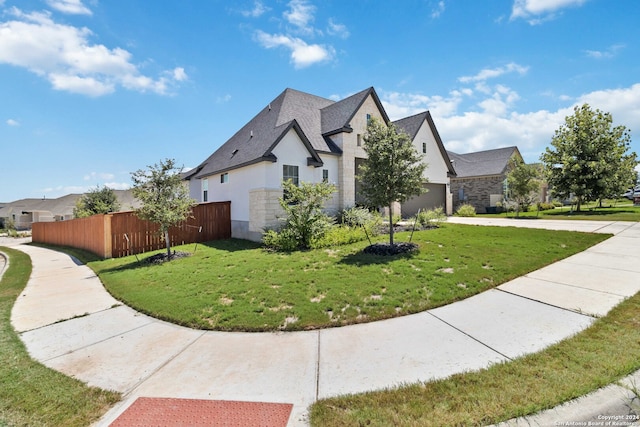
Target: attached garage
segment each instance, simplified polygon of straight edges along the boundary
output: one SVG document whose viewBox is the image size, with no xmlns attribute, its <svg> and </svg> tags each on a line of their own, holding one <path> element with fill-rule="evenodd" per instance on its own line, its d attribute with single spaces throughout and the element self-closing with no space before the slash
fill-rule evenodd
<svg viewBox="0 0 640 427">
<path fill-rule="evenodd" d="M 425 183 L 424 186 L 427 192 L 419 196 L 413 198 L 401 205 L 401 213 L 403 218 L 407 218 L 415 215 L 419 210 L 432 209 L 439 207 L 445 209 L 446 203 L 446 184 Z"/>
</svg>

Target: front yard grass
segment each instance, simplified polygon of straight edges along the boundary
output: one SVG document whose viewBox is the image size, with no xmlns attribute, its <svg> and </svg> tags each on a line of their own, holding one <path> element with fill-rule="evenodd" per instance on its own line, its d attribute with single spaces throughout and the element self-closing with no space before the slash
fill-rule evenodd
<svg viewBox="0 0 640 427">
<path fill-rule="evenodd" d="M 508 362 L 494 365 L 481 371 L 455 375 L 447 379 L 405 386 L 400 388 L 321 400 L 312 405 L 310 413 L 311 425 L 327 427 L 348 426 L 438 426 L 487 425 L 549 409 L 616 381 L 640 368 L 640 293 L 616 306 L 606 317 L 599 319 L 588 329 L 543 351 Z M 557 422 L 573 421 L 561 419 Z"/>
<path fill-rule="evenodd" d="M 25 347 L 10 323 L 11 310 L 15 300 L 28 281 L 32 269 L 30 257 L 22 252 L 6 248 L 0 248 L 10 259 L 10 264 L 0 283 L 0 426 L 86 426 L 97 420 L 106 410 L 120 399 L 120 394 L 86 386 L 78 381 L 46 367 L 32 360 Z"/>
<path fill-rule="evenodd" d="M 538 212 L 534 211 L 528 212 L 519 212 L 519 218 L 526 218 L 569 220 L 587 220 L 610 221 L 632 221 L 636 222 L 640 221 L 640 206 L 634 206 L 629 202 L 608 202 L 606 206 L 601 208 L 597 207 L 597 203 L 590 203 L 582 207 L 580 212 L 572 211 L 570 206 L 564 206 L 549 210 Z M 515 213 L 511 212 L 507 213 L 503 212 L 498 214 L 481 214 L 482 217 L 500 217 L 515 218 Z"/>
<path fill-rule="evenodd" d="M 394 257 L 380 257 L 359 253 L 369 243 L 363 242 L 334 248 L 287 253 L 268 252 L 255 243 L 238 240 L 217 241 L 199 245 L 192 256 L 160 265 L 149 265 L 130 257 L 89 262 L 111 294 L 133 308 L 155 317 L 194 328 L 233 331 L 307 330 L 378 320 L 422 311 L 463 299 L 571 255 L 605 239 L 606 235 L 515 228 L 467 226 L 448 224 L 438 229 L 416 232 L 412 240 L 420 245 L 420 253 Z M 397 241 L 408 241 L 408 233 L 399 233 Z M 194 251 L 193 244 L 177 249 Z"/>
</svg>

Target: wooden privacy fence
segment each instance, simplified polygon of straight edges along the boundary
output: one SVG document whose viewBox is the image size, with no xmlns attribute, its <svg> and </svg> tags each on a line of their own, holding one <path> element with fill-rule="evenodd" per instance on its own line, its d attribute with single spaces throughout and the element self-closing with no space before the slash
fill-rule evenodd
<svg viewBox="0 0 640 427">
<path fill-rule="evenodd" d="M 56 222 L 32 223 L 32 242 L 75 247 L 89 251 L 103 258 L 115 258 L 166 248 L 165 243 L 156 224 L 139 219 L 134 212 L 118 212 L 118 213 L 94 215 L 90 217 Z M 169 230 L 171 245 L 176 245 L 231 238 L 230 202 L 199 203 L 192 210 L 192 217 Z"/>
</svg>

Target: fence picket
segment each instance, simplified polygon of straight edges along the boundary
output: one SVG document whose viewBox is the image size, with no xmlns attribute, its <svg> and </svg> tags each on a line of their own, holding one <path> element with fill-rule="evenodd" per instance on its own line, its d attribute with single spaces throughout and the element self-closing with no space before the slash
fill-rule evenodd
<svg viewBox="0 0 640 427">
<path fill-rule="evenodd" d="M 116 258 L 165 248 L 166 246 L 156 224 L 141 220 L 133 212 L 129 211 L 89 217 L 58 222 L 34 223 L 32 227 L 32 242 L 75 247 L 89 251 L 103 258 Z M 230 202 L 211 202 L 194 205 L 191 218 L 170 229 L 169 234 L 172 245 L 199 243 L 212 240 L 227 239 L 231 237 Z"/>
</svg>

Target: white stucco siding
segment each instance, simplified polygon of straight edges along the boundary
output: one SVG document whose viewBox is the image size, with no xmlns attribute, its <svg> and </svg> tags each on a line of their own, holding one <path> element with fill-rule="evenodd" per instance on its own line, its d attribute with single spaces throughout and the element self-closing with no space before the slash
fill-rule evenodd
<svg viewBox="0 0 640 427">
<path fill-rule="evenodd" d="M 231 201 L 231 220 L 249 221 L 249 191 L 253 188 L 260 187 L 264 187 L 266 166 L 273 164 L 269 162 L 262 162 L 226 172 L 228 176 L 227 182 L 221 182 L 221 174 L 215 174 L 199 180 L 202 192 L 204 179 L 208 180 L 208 202 Z M 202 200 L 202 195 L 201 193 L 198 200 Z"/>
<path fill-rule="evenodd" d="M 447 176 L 448 168 L 439 149 L 434 136 L 427 122 L 425 120 L 416 135 L 413 142 L 414 145 L 419 154 L 423 155 L 423 162 L 427 164 L 427 167 L 423 175 L 430 183 L 448 183 L 449 179 Z M 423 143 L 426 143 L 426 154 L 423 154 Z"/>
<path fill-rule="evenodd" d="M 298 166 L 299 180 L 307 182 L 317 182 L 315 178 L 317 169 L 320 169 L 320 177 L 321 175 L 321 168 L 317 168 L 313 166 L 307 166 L 307 160 L 311 155 L 295 131 L 292 128 L 282 139 L 272 151 L 272 152 L 278 159 L 276 163 L 277 167 L 269 168 L 267 179 L 269 187 L 280 187 L 281 185 L 283 170 L 282 166 L 287 165 Z"/>
</svg>

